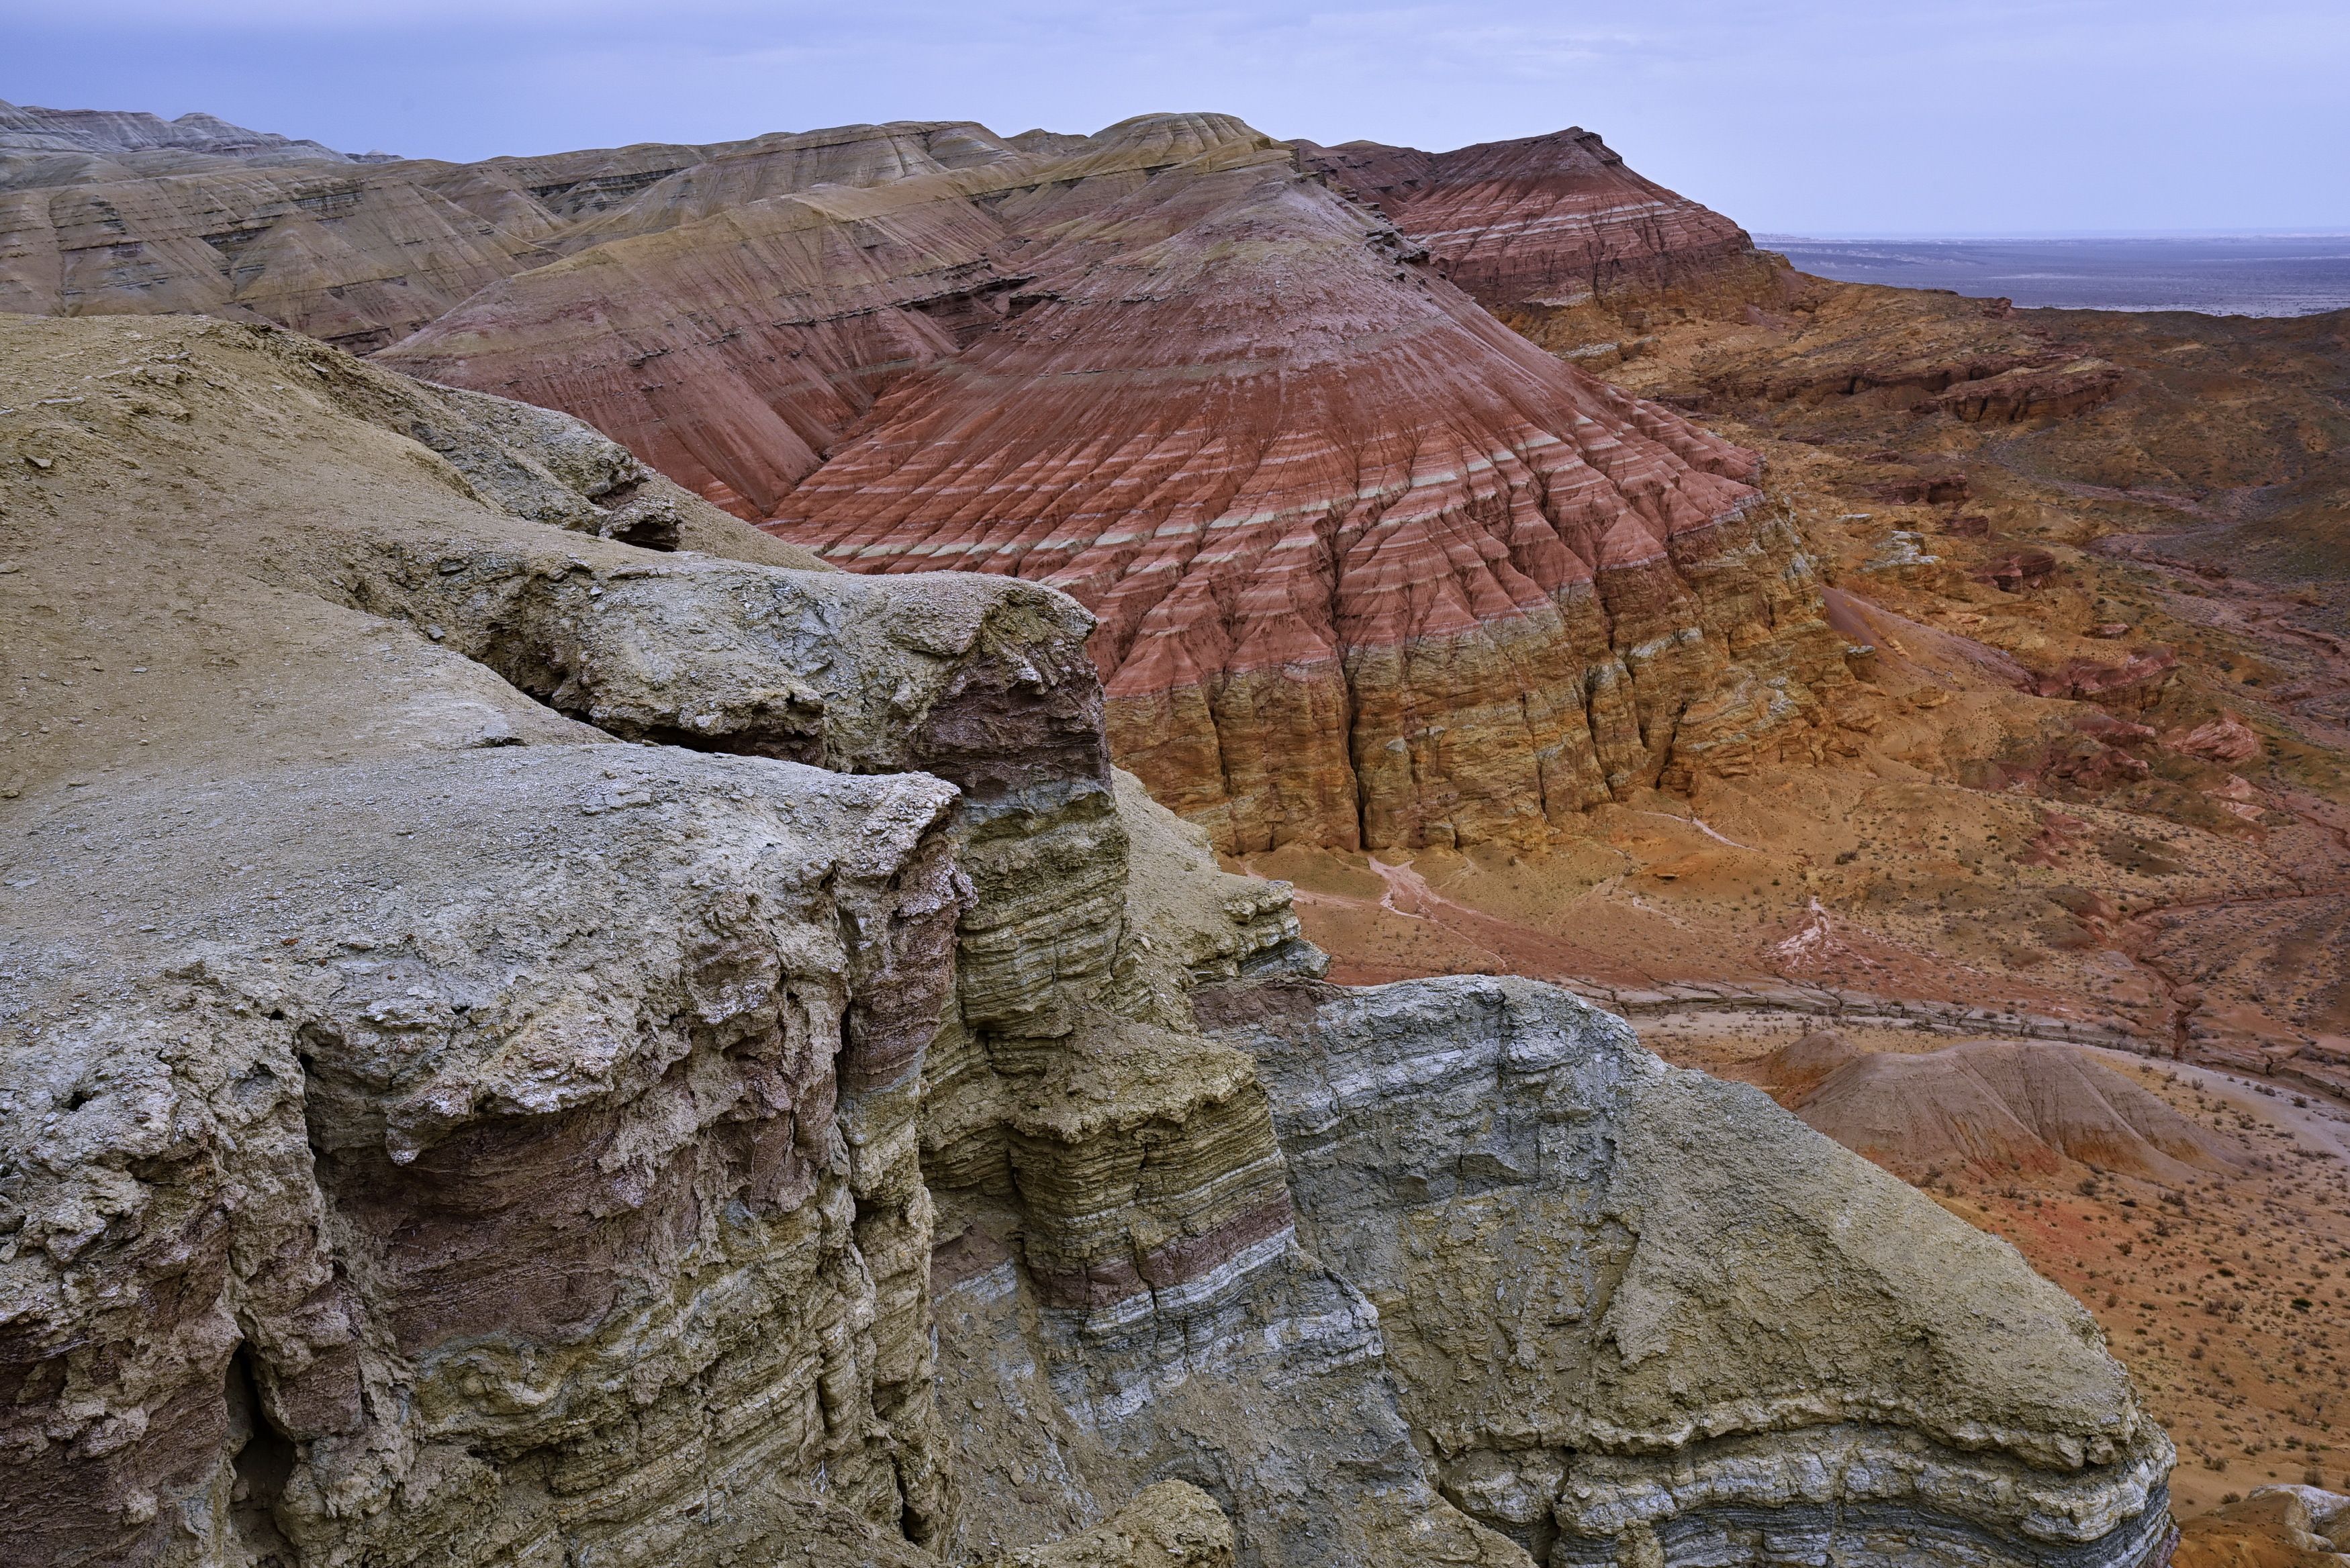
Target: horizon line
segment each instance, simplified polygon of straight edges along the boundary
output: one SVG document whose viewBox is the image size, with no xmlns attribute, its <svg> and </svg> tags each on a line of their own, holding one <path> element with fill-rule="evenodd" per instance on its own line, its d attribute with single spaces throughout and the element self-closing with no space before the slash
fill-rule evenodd
<svg viewBox="0 0 2350 1568">
<path fill-rule="evenodd" d="M 2307 226 L 2235 229 L 2152 229 L 1871 231 L 1803 231 L 1752 229 L 1748 232 L 1755 242 L 1877 243 L 1947 243 L 2012 240 L 2305 239 L 2350 239 L 2350 227 Z"/>
</svg>

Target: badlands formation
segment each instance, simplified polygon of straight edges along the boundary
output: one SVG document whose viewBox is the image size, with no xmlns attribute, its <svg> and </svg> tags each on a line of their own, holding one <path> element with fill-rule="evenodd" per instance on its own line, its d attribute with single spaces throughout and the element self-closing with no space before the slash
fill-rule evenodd
<svg viewBox="0 0 2350 1568">
<path fill-rule="evenodd" d="M 50 1563 L 1986 1563 L 2156 1564 L 2180 1500 L 2190 1565 L 2325 1550 L 2334 1481 L 2344 1099 L 2350 1092 L 2350 720 L 2340 576 L 2345 325 L 2046 312 L 1805 278 L 1578 130 L 1450 152 L 1273 141 L 1228 116 L 1149 115 L 1087 138 L 933 122 L 455 163 L 341 154 L 209 120 L 1 108 L 0 525 L 2 823 L 0 1314 L 2 1525 Z"/>
<path fill-rule="evenodd" d="M 1741 1560 L 1793 1550 L 1861 1562 L 2136 1566 L 2166 1549 L 2171 1449 L 2082 1309 L 2015 1255 L 1745 1088 L 1664 1065 L 1618 1020 L 1541 982 L 1463 976 L 1352 990 L 1323 983 L 1281 887 L 1219 871 L 1203 836 L 1111 768 L 1087 613 L 1061 592 L 1006 576 L 843 574 L 730 519 L 566 416 L 414 382 L 274 327 L 121 316 L 0 325 L 4 628 L 11 690 L 0 1208 L 11 1552 L 30 1563 L 1600 1563 Z"/>
</svg>

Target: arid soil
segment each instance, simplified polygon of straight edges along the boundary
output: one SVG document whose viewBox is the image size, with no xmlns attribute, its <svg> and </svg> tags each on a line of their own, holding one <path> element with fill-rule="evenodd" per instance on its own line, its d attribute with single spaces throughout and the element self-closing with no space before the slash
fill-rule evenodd
<svg viewBox="0 0 2350 1568">
<path fill-rule="evenodd" d="M 2067 1048 L 2149 1092 L 2198 1126 L 2239 1168 L 2167 1183 L 2069 1161 L 2059 1170 L 1994 1170 L 1962 1164 L 1902 1172 L 1955 1215 L 2013 1243 L 2035 1268 L 2087 1305 L 2181 1451 L 2172 1483 L 2175 1511 L 2189 1518 L 2263 1485 L 2285 1482 L 2340 1488 L 2349 1481 L 2350 1314 L 2350 1114 L 2324 1099 L 2241 1075 L 2087 1046 Z M 1803 1037 L 1810 1025 L 1769 1012 L 1664 1014 L 1641 1021 L 1643 1041 L 1675 1064 L 1733 1076 Z M 1950 1040 L 1918 1029 L 1866 1025 L 1840 1030 L 1851 1044 L 1877 1053 L 1947 1051 Z"/>
<path fill-rule="evenodd" d="M 2350 318 L 2271 321 L 2003 310 L 1977 300 L 1795 279 L 1784 314 L 1661 324 L 1608 371 L 1765 454 L 1765 483 L 1790 504 L 1828 588 L 1831 619 L 1861 648 L 1862 696 L 1805 757 L 1598 809 L 1547 851 L 1373 857 L 1284 850 L 1251 863 L 1298 881 L 1314 930 L 1348 975 L 1395 975 L 1480 965 L 1644 988 L 1672 981 L 1824 984 L 1847 992 L 2020 1009 L 2311 1089 L 2339 1089 L 2350 1054 L 2350 982 L 2343 969 L 2350 869 L 2342 495 L 2350 492 L 2350 418 L 2340 399 Z"/>
</svg>

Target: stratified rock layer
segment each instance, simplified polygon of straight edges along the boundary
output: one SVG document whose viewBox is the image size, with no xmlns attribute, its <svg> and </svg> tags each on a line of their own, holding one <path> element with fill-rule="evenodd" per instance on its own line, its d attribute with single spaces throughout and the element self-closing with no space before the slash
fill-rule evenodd
<svg viewBox="0 0 2350 1568">
<path fill-rule="evenodd" d="M 2164 1546 L 2169 1441 L 2143 1416 L 2085 1313 L 2012 1252 L 1793 1120 L 1773 1116 L 1757 1091 L 1667 1067 L 1638 1046 L 1627 1025 L 1554 987 L 1467 976 L 1352 991 L 1296 981 L 1225 988 L 1202 1006 L 1208 1021 L 1254 1055 L 1279 1124 L 1304 1241 L 1374 1302 L 1408 1417 L 1436 1458 L 1447 1497 L 1554 1564 L 1761 1562 L 1788 1553 L 1842 1563 L 2145 1564 Z"/>
<path fill-rule="evenodd" d="M 1039 588 L 965 579 L 977 597 L 868 597 L 885 586 L 598 538 L 617 479 L 668 509 L 673 533 L 758 559 L 773 547 L 560 417 L 421 389 L 283 333 L 202 322 L 17 322 L 0 329 L 11 384 L 47 395 L 5 424 L 12 549 L 0 604 L 9 662 L 76 682 L 75 725 L 26 724 L 12 761 L 0 1158 L 6 1534 L 28 1563 L 706 1562 L 792 1551 L 831 1563 L 917 1562 L 949 1507 L 929 1372 L 928 1212 L 914 1131 L 921 1058 L 955 995 L 957 926 L 972 896 L 956 855 L 957 787 L 923 774 L 847 777 L 867 731 L 905 747 L 972 715 L 966 693 L 1035 687 L 1050 637 L 1022 636 L 1019 670 L 993 669 L 990 617 L 1075 610 Z M 793 586 L 802 622 L 855 621 L 871 656 L 838 670 L 819 634 L 733 649 L 737 675 L 820 707 L 802 763 L 626 746 L 536 701 L 488 666 L 543 670 L 584 647 L 554 705 L 659 715 L 687 734 L 706 700 L 651 601 L 703 635 L 728 616 L 757 641 L 748 588 Z M 899 708 L 860 721 L 868 679 Z"/>
<path fill-rule="evenodd" d="M 1263 152 L 1159 178 L 1026 255 L 1038 302 L 957 357 L 894 387 L 832 459 L 793 491 L 769 528 L 857 571 L 961 568 L 1030 576 L 1066 589 L 1102 618 L 1092 649 L 1107 685 L 1113 746 L 1161 800 L 1210 827 L 1221 849 L 1248 851 L 1294 841 L 1375 847 L 1531 837 L 1597 801 L 1749 755 L 1758 740 L 1814 708 L 1812 683 L 1845 678 L 1794 534 L 1750 487 L 1752 460 L 1663 410 L 1629 400 L 1533 348 L 1422 266 L 1392 231 Z"/>
<path fill-rule="evenodd" d="M 864 572 L 962 566 L 1050 581 L 1095 611 L 1115 753 L 1229 852 L 1303 842 L 1373 849 L 1535 839 L 1590 805 L 1709 771 L 1736 773 L 1819 710 L 1814 687 L 1846 679 L 1794 535 L 1752 491 L 1754 462 L 1664 410 L 1624 398 L 1531 348 L 1474 303 L 1546 309 L 1570 286 L 1621 302 L 1715 288 L 1762 264 L 1734 226 L 1637 178 L 1586 132 L 1440 154 L 1281 146 L 1224 115 L 1144 115 L 1088 138 L 1003 138 L 969 122 L 867 125 L 703 148 L 657 145 L 484 163 L 269 161 L 192 152 L 166 176 L 53 169 L 0 197 L 0 306 L 68 313 L 207 309 L 272 317 L 430 379 L 571 411 L 702 496 Z M 1384 206 L 1400 231 L 1333 190 Z"/>
<path fill-rule="evenodd" d="M 109 159 L 158 153 L 266 161 L 302 160 L 356 161 L 386 159 L 380 153 L 355 160 L 313 140 L 297 140 L 234 125 L 210 114 L 192 111 L 168 122 L 152 114 L 134 111 L 64 110 L 0 102 L 0 158 L 26 153 L 82 153 Z"/>
<path fill-rule="evenodd" d="M 1300 163 L 1381 212 L 1428 249 L 1445 275 L 1489 308 L 1560 311 L 1593 303 L 1657 305 L 1767 296 L 1781 265 L 1764 257 L 1735 223 L 1636 173 L 1595 133 L 1572 127 L 1560 132 L 1433 153 L 1357 141 L 1329 149 L 1300 142 Z"/>
<path fill-rule="evenodd" d="M 0 925 L 0 1385 L 7 1536 L 35 1563 L 740 1564 L 1031 1560 L 1217 1563 L 1225 1513 L 1245 1561 L 1269 1568 L 1456 1563 L 1521 1568 L 1552 1529 L 1554 1561 L 1713 1561 L 1763 1538 L 1989 1565 L 2134 1563 L 2161 1532 L 2165 1448 L 2093 1339 L 2007 1254 L 1838 1152 L 1753 1093 L 1667 1074 L 1615 1022 L 1545 988 L 1498 981 L 1325 992 L 1282 888 L 1218 872 L 1208 836 L 1112 770 L 1087 611 L 1049 586 L 983 573 L 868 576 L 813 568 L 562 416 L 409 381 L 289 334 L 216 322 L 0 323 L 0 372 L 27 394 L 0 414 L 0 506 L 13 527 L 0 597 L 12 753 Z M 1327 1137 L 1315 1081 L 1356 1126 Z"/>
<path fill-rule="evenodd" d="M 680 482 L 750 519 L 770 516 L 893 379 L 951 356 L 1006 315 L 1014 291 L 1030 280 L 1016 260 L 1035 231 L 1117 197 L 1135 183 L 1221 146 L 1251 152 L 1267 143 L 1226 116 L 1157 116 L 1109 129 L 1068 157 L 1024 151 L 970 124 L 865 126 L 741 143 L 666 177 L 609 211 L 582 216 L 549 243 L 578 254 L 493 286 L 386 353 L 386 360 L 415 374 L 566 410 L 592 421 Z"/>
<path fill-rule="evenodd" d="M 662 472 L 723 504 L 762 516 L 822 460 L 820 454 L 867 409 L 889 377 L 951 355 L 977 327 L 994 320 L 1013 283 L 989 263 L 1002 227 L 938 180 L 910 180 L 874 191 L 843 190 L 776 197 L 640 237 L 618 240 L 490 287 L 386 357 L 417 374 L 569 410 L 623 439 Z"/>
</svg>

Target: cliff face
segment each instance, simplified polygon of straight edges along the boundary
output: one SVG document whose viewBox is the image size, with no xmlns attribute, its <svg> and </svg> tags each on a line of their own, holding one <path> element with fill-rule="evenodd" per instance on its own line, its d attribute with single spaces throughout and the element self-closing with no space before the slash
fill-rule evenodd
<svg viewBox="0 0 2350 1568">
<path fill-rule="evenodd" d="M 463 654 L 531 643 L 502 592 L 569 597 L 568 620 L 593 618 L 612 570 L 671 559 L 521 517 L 484 501 L 458 468 L 367 415 L 434 417 L 450 449 L 524 502 L 532 491 L 488 458 L 533 458 L 546 489 L 586 452 L 625 472 L 632 460 L 573 426 L 571 450 L 516 438 L 312 346 L 203 323 L 135 333 L 129 324 L 11 327 L 10 379 L 69 400 L 9 428 L 11 672 L 76 687 L 71 712 L 12 757 L 10 816 L 28 836 L 11 872 L 5 1189 L 10 1537 L 32 1561 L 210 1563 L 692 1559 L 835 1540 L 835 1561 L 891 1561 L 941 1512 L 928 1381 L 921 1190 L 910 1132 L 916 1065 L 952 988 L 955 919 L 967 898 L 944 830 L 956 791 L 920 774 L 863 780 L 795 763 L 639 751 L 550 711 Z M 120 568 L 96 584 L 77 579 L 92 553 Z M 941 642 L 954 618 L 928 603 L 925 634 Z M 185 475 L 159 507 L 145 474 Z M 778 1469 L 835 1488 L 774 1487 Z"/>
<path fill-rule="evenodd" d="M 1226 1562 L 1279 1564 L 1719 1560 L 1721 1540 L 1790 1532 L 1866 1554 L 1925 1542 L 1953 1563 L 2126 1563 L 2160 1537 L 2166 1449 L 2092 1338 L 2009 1253 L 1975 1241 L 1760 1098 L 1666 1074 L 1614 1021 L 1544 987 L 1492 982 L 1326 991 L 1281 887 L 1217 872 L 1204 837 L 1110 769 L 1086 612 L 1053 588 L 993 576 L 862 576 L 806 566 L 559 417 L 407 383 L 291 336 L 210 322 L 20 322 L 0 328 L 0 366 L 35 397 L 0 421 L 13 555 L 0 582 L 12 700 L 0 1092 L 2 1521 L 32 1563 L 875 1563 Z M 663 552 L 604 536 L 653 509 L 701 548 Z M 1933 1241 L 1932 1266 L 1893 1254 L 1896 1231 Z M 1506 1291 L 1544 1279 L 1539 1324 Z"/>
<path fill-rule="evenodd" d="M 1758 1092 L 1663 1066 L 1615 1019 L 1555 989 L 1517 980 L 1463 977 L 1355 990 L 1294 981 L 1222 988 L 1202 1000 L 1202 1018 L 1255 1055 L 1288 1158 L 1303 1241 L 1376 1303 L 1408 1418 L 1433 1449 L 1445 1496 L 1554 1564 L 1649 1562 L 1754 1562 L 1797 1550 L 1827 1561 L 2142 1563 L 2162 1548 L 2161 1488 L 2173 1457 L 2162 1432 L 2137 1414 L 2086 1313 L 2054 1286 L 2025 1274 L 2006 1247 L 1925 1203 L 1894 1178 L 1761 1109 Z"/>
</svg>

